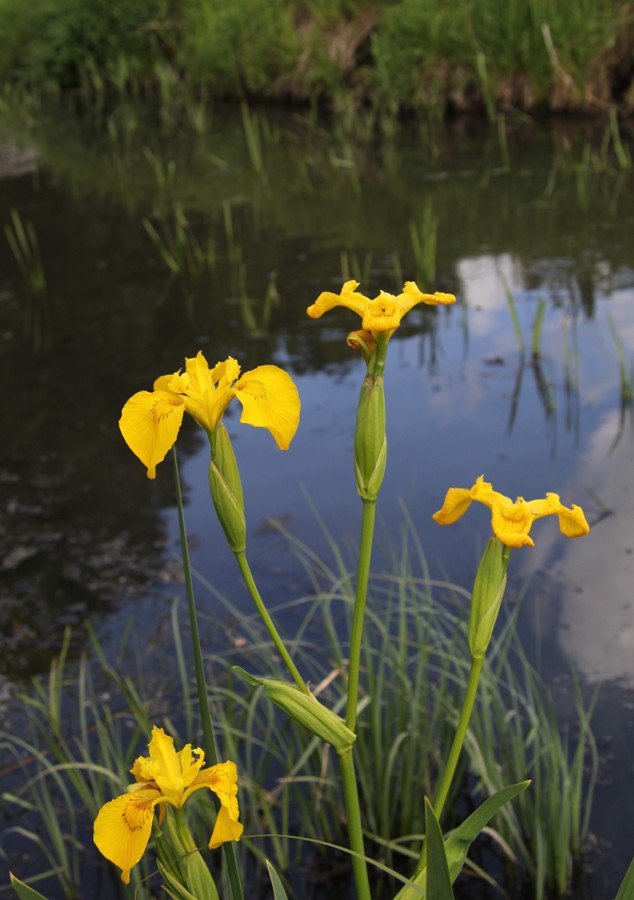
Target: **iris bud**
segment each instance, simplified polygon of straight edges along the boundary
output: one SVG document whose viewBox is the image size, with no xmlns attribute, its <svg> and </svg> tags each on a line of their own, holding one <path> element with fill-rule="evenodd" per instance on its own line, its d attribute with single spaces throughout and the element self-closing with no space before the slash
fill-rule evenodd
<svg viewBox="0 0 634 900">
<path fill-rule="evenodd" d="M 358 407 L 354 447 L 355 470 L 358 492 L 363 500 L 376 501 L 385 473 L 387 453 L 385 400 L 382 374 L 374 379 L 368 372 L 361 390 Z"/>
<path fill-rule="evenodd" d="M 339 755 L 349 752 L 357 736 L 347 727 L 344 720 L 319 702 L 312 694 L 300 691 L 296 686 L 280 681 L 254 677 L 238 666 L 234 666 L 233 670 L 248 683 L 254 686 L 261 685 L 266 695 L 272 702 L 300 724 L 321 739 L 332 746 Z"/>
<path fill-rule="evenodd" d="M 480 562 L 473 586 L 468 638 L 471 655 L 474 659 L 483 659 L 491 639 L 506 587 L 506 574 L 510 551 L 498 538 L 492 537 L 489 541 Z"/>
<path fill-rule="evenodd" d="M 209 482 L 212 499 L 220 522 L 232 551 L 240 554 L 246 550 L 246 528 L 243 495 L 239 471 L 229 436 L 225 427 L 221 422 L 211 434 L 212 458 L 209 469 Z"/>
</svg>

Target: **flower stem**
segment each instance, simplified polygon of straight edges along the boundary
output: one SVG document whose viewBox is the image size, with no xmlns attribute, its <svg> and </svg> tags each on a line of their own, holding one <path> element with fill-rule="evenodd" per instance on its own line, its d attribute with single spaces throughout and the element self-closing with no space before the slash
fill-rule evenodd
<svg viewBox="0 0 634 900">
<path fill-rule="evenodd" d="M 354 607 L 350 643 L 348 674 L 348 684 L 346 714 L 346 725 L 355 732 L 357 712 L 359 684 L 359 674 L 363 627 L 368 587 L 375 519 L 376 501 L 364 500 L 361 536 Z"/>
<path fill-rule="evenodd" d="M 192 644 L 199 710 L 203 735 L 203 745 L 207 761 L 214 765 L 218 763 L 218 755 L 209 708 L 207 690 L 194 595 L 184 517 L 182 497 L 176 452 L 174 447 L 172 451 L 177 502 L 179 529 Z M 232 842 L 225 842 L 222 846 L 233 900 L 243 900 L 243 893 L 234 848 Z"/>
<path fill-rule="evenodd" d="M 268 612 L 259 592 L 251 571 L 245 552 L 241 551 L 234 554 L 247 588 L 259 614 L 279 654 L 298 688 L 304 693 L 308 694 L 308 689 L 283 642 Z"/>
<path fill-rule="evenodd" d="M 458 724 L 444 771 L 434 802 L 433 807 L 436 817 L 440 819 L 455 772 L 459 758 L 464 742 L 474 705 L 484 658 L 472 658 L 467 687 Z"/>
<path fill-rule="evenodd" d="M 340 755 L 340 762 L 350 847 L 354 854 L 352 861 L 357 900 L 370 900 L 371 897 L 361 821 L 358 791 L 352 749 Z"/>
<path fill-rule="evenodd" d="M 361 535 L 354 608 L 350 642 L 346 715 L 346 724 L 354 732 L 356 727 L 361 649 L 374 529 L 376 502 L 364 499 Z M 348 826 L 348 833 L 351 850 L 356 854 L 353 858 L 353 871 L 357 895 L 357 900 L 369 900 L 370 892 L 361 821 L 358 791 L 352 750 L 340 755 L 341 769 L 344 797 Z"/>
</svg>

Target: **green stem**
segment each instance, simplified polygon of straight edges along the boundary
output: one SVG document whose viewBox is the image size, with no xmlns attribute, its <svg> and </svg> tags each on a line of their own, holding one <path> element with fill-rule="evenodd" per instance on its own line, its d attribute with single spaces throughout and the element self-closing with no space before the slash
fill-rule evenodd
<svg viewBox="0 0 634 900">
<path fill-rule="evenodd" d="M 185 818 L 184 813 L 182 808 L 174 807 L 171 810 L 174 816 L 177 834 L 181 844 L 186 853 L 198 852 Z"/>
<path fill-rule="evenodd" d="M 234 553 L 247 588 L 259 614 L 277 650 L 298 688 L 304 693 L 308 694 L 308 688 L 291 658 L 272 620 L 260 595 L 244 551 Z"/>
<path fill-rule="evenodd" d="M 433 806 L 436 817 L 440 819 L 455 772 L 459 758 L 464 742 L 474 705 L 484 658 L 472 658 L 467 687 L 457 728 L 439 787 L 434 802 Z"/>
<path fill-rule="evenodd" d="M 352 751 L 351 750 L 340 755 L 340 762 L 350 847 L 354 854 L 352 861 L 357 900 L 370 900 L 371 897 L 361 821 L 359 798 Z"/>
<path fill-rule="evenodd" d="M 360 662 L 363 628 L 367 595 L 373 539 L 376 505 L 375 501 L 364 500 L 361 536 L 357 575 L 356 589 L 350 642 L 346 715 L 346 725 L 355 732 L 358 700 Z"/>
<path fill-rule="evenodd" d="M 203 745 L 207 761 L 213 765 L 218 763 L 218 755 L 208 703 L 208 697 L 194 595 L 184 517 L 182 497 L 176 452 L 173 447 L 173 461 L 176 490 L 180 539 L 185 581 L 197 690 L 198 701 L 203 735 Z M 243 893 L 234 848 L 232 842 L 224 842 L 223 849 L 233 900 L 243 900 Z M 216 807 L 219 809 L 219 800 Z"/>
</svg>

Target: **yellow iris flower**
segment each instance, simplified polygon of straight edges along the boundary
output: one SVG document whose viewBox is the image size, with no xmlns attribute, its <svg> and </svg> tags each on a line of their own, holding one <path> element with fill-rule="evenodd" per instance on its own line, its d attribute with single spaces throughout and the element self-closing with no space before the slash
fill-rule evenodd
<svg viewBox="0 0 634 900">
<path fill-rule="evenodd" d="M 189 743 L 178 752 L 174 748 L 173 738 L 165 734 L 162 728 L 154 727 L 148 748 L 150 756 L 137 758 L 131 771 L 136 780 L 127 793 L 105 804 L 101 809 L 94 823 L 94 842 L 102 854 L 122 870 L 122 882 L 129 884 L 131 868 L 139 862 L 150 838 L 155 807 L 159 806 L 161 821 L 165 814 L 165 804 L 180 808 L 192 793 L 206 787 L 214 792 L 221 803 L 209 845 L 209 849 L 214 849 L 226 841 L 239 840 L 244 827 L 238 822 L 239 812 L 237 797 L 237 772 L 235 764 L 229 761 L 204 769 L 204 752 L 199 748 L 193 749 Z"/>
<path fill-rule="evenodd" d="M 322 292 L 314 303 L 306 311 L 311 318 L 319 318 L 326 312 L 336 306 L 342 306 L 352 310 L 362 317 L 362 329 L 374 336 L 378 333 L 387 332 L 389 337 L 400 324 L 402 317 L 415 305 L 421 303 L 428 305 L 452 305 L 456 300 L 455 295 L 439 292 L 431 294 L 421 292 L 414 282 L 406 282 L 402 293 L 396 296 L 382 290 L 377 298 L 371 299 L 357 292 L 358 282 L 351 280 L 345 282 L 340 293 Z"/>
<path fill-rule="evenodd" d="M 481 475 L 471 489 L 450 488 L 447 492 L 442 508 L 433 515 L 433 519 L 441 525 L 451 524 L 459 519 L 466 511 L 474 499 L 484 504 L 492 511 L 492 527 L 494 535 L 503 543 L 510 547 L 535 546 L 529 534 L 533 523 L 536 519 L 553 514 L 558 516 L 560 529 L 565 536 L 571 538 L 581 537 L 589 532 L 589 527 L 582 509 L 577 505 L 567 508 L 561 504 L 559 494 L 547 493 L 545 498 L 527 501 L 520 497 L 514 502 L 508 497 L 493 490 L 492 484 L 485 482 Z"/>
<path fill-rule="evenodd" d="M 240 422 L 269 429 L 280 449 L 288 449 L 299 423 L 300 401 L 297 389 L 290 376 L 277 366 L 269 365 L 260 366 L 240 376 L 240 365 L 231 356 L 211 369 L 201 351 L 195 358 L 187 358 L 185 370 L 162 376 L 155 381 L 152 392 L 142 391 L 133 395 L 124 405 L 119 423 L 121 433 L 130 448 L 147 467 L 148 478 L 155 478 L 157 464 L 162 461 L 175 442 L 185 413 L 189 413 L 210 435 L 219 424 L 228 405 L 235 396 L 243 406 Z"/>
</svg>

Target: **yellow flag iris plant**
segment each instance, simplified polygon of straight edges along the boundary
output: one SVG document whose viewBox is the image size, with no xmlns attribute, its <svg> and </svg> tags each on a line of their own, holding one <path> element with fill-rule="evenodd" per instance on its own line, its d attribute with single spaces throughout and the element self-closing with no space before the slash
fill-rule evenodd
<svg viewBox="0 0 634 900">
<path fill-rule="evenodd" d="M 264 365 L 240 375 L 240 366 L 234 358 L 230 357 L 210 368 L 203 354 L 199 352 L 196 357 L 186 359 L 185 370 L 162 376 L 154 382 L 153 391 L 142 391 L 133 395 L 124 406 L 119 424 L 121 432 L 128 446 L 146 466 L 148 478 L 155 478 L 156 468 L 176 441 L 185 412 L 189 413 L 210 438 L 219 425 L 229 403 L 235 398 L 242 404 L 241 422 L 269 430 L 280 449 L 288 449 L 299 423 L 300 401 L 296 386 L 289 375 L 277 366 Z"/>
<path fill-rule="evenodd" d="M 188 744 L 177 752 L 172 737 L 166 735 L 162 728 L 154 727 L 148 748 L 149 757 L 137 757 L 131 772 L 135 780 L 126 793 L 107 803 L 101 809 L 94 823 L 94 841 L 101 853 L 122 870 L 122 881 L 128 885 L 130 878 L 130 871 L 140 860 L 151 836 L 154 812 L 158 808 L 161 821 L 170 806 L 178 810 L 195 791 L 205 788 L 211 790 L 220 800 L 220 806 L 209 844 L 211 850 L 228 841 L 238 841 L 244 828 L 239 821 L 239 809 L 237 797 L 237 772 L 235 764 L 229 761 L 205 768 L 203 751 Z"/>
<path fill-rule="evenodd" d="M 340 293 L 322 292 L 317 299 L 306 311 L 311 318 L 319 318 L 326 312 L 337 306 L 347 307 L 362 317 L 362 330 L 375 337 L 380 333 L 390 336 L 399 326 L 402 318 L 411 308 L 420 303 L 427 305 L 446 305 L 455 303 L 456 297 L 451 294 L 440 292 L 430 294 L 422 292 L 413 281 L 406 282 L 401 293 L 397 296 L 382 290 L 378 296 L 371 299 L 357 292 L 359 283 L 353 280 L 345 282 Z"/>
<path fill-rule="evenodd" d="M 458 488 L 450 488 L 447 492 L 442 508 L 432 516 L 438 524 L 445 525 L 454 523 L 465 513 L 473 500 L 485 504 L 492 511 L 492 527 L 494 535 L 504 544 L 510 547 L 534 546 L 534 540 L 528 535 L 534 521 L 548 515 L 557 515 L 562 535 L 571 538 L 581 537 L 588 533 L 589 527 L 582 509 L 575 504 L 570 508 L 563 506 L 558 495 L 554 493 L 547 493 L 545 498 L 527 501 L 520 497 L 513 501 L 508 497 L 494 490 L 492 484 L 485 481 L 481 475 L 470 489 Z"/>
</svg>

